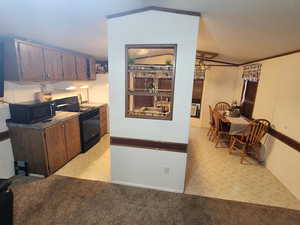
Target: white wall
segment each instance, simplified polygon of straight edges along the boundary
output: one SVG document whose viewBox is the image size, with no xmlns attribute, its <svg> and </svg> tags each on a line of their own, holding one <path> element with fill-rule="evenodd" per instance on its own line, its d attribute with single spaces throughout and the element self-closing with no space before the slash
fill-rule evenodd
<svg viewBox="0 0 300 225">
<path fill-rule="evenodd" d="M 110 100 L 113 104 L 110 105 L 110 132 L 111 136 L 151 140 L 158 141 L 182 143 L 188 143 L 190 114 L 193 82 L 197 35 L 198 29 L 199 17 L 190 16 L 157 11 L 148 11 L 140 13 L 112 19 L 108 20 L 108 36 L 109 44 L 108 51 L 110 95 Z M 125 118 L 125 44 L 177 44 L 177 54 L 173 117 L 172 121 L 161 120 L 130 118 Z M 112 182 L 178 192 L 183 192 L 184 188 L 184 183 L 186 163 L 186 153 L 181 153 L 168 151 L 146 149 L 111 145 Z"/>
<path fill-rule="evenodd" d="M 188 143 L 190 106 L 192 94 L 194 68 L 196 48 L 196 43 L 198 31 L 199 17 L 156 11 L 148 11 L 142 13 L 134 14 L 127 16 L 115 18 L 108 20 L 108 37 L 109 45 L 108 49 L 109 67 L 110 74 L 109 78 L 110 88 L 110 102 L 113 102 L 110 107 L 111 128 L 110 132 L 112 136 L 174 142 L 184 143 Z M 125 44 L 178 44 L 177 55 L 175 90 L 173 112 L 173 120 L 169 121 L 146 119 L 125 118 Z"/>
<path fill-rule="evenodd" d="M 300 53 L 298 53 L 278 58 L 276 58 L 260 62 L 262 66 L 261 78 L 259 82 L 253 116 L 255 118 L 264 118 L 269 120 L 276 130 L 300 142 L 300 135 L 299 128 L 300 122 L 299 118 L 300 112 L 300 92 L 299 87 L 300 81 L 299 70 Z M 266 164 L 267 168 L 300 200 L 300 153 L 271 136 L 269 136 L 266 141 L 265 145 L 267 153 Z"/>
<path fill-rule="evenodd" d="M 112 170 L 112 182 L 121 184 L 152 188 L 162 190 L 182 193 L 184 190 L 184 186 L 187 154 L 175 152 L 156 150 L 152 150 L 140 148 L 135 148 L 120 146 L 111 146 Z"/>
<path fill-rule="evenodd" d="M 109 87 L 108 78 L 109 74 L 107 73 L 105 74 L 100 74 L 96 76 L 97 80 L 89 85 L 90 88 L 89 89 L 90 98 L 91 102 L 96 103 L 108 103 L 109 101 Z"/>
<path fill-rule="evenodd" d="M 30 84 L 24 85 L 20 85 L 10 82 L 5 82 L 4 99 L 9 102 L 28 101 L 33 99 L 33 93 L 40 91 L 39 85 Z M 12 149 L 11 144 L 9 139 L 4 141 L 0 142 L 0 178 L 8 178 L 14 175 L 14 167 L 13 163 L 14 161 Z M 6 123 L 6 119 L 10 119 L 9 109 L 7 104 L 0 104 L 0 131 L 7 131 Z"/>
<path fill-rule="evenodd" d="M 94 103 L 108 103 L 108 83 L 107 74 L 97 75 L 97 81 L 81 82 L 62 82 L 52 83 L 46 84 L 50 91 L 57 88 L 62 89 L 67 87 L 71 85 L 79 86 L 83 84 L 86 84 L 90 86 L 90 101 Z M 34 99 L 34 93 L 40 91 L 40 83 L 34 83 L 20 84 L 12 82 L 5 82 L 5 95 L 4 99 L 9 102 L 18 102 L 29 101 Z M 6 140 L 1 142 L 0 143 L 0 178 L 8 178 L 14 175 L 13 156 L 10 140 Z M 9 109 L 7 104 L 0 104 L 0 132 L 7 130 L 6 123 L 6 119 L 10 118 Z"/>
<path fill-rule="evenodd" d="M 237 67 L 223 67 L 217 66 L 219 67 L 212 67 L 206 72 L 203 89 L 201 111 L 200 117 L 201 123 L 201 127 L 209 127 L 209 122 L 210 118 L 209 113 L 209 104 L 213 109 L 217 102 L 224 101 L 230 104 L 234 100 L 240 101 L 241 92 L 240 88 L 243 83 L 241 76 L 240 69 Z"/>
</svg>

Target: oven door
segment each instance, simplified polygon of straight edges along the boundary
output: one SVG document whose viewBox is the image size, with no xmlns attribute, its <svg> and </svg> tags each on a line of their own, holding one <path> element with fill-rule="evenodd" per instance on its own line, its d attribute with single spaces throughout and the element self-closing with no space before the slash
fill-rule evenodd
<svg viewBox="0 0 300 225">
<path fill-rule="evenodd" d="M 94 110 L 82 113 L 80 116 L 80 124 L 81 138 L 82 152 L 85 152 L 97 143 L 100 139 L 100 122 L 99 109 L 94 109 Z"/>
</svg>

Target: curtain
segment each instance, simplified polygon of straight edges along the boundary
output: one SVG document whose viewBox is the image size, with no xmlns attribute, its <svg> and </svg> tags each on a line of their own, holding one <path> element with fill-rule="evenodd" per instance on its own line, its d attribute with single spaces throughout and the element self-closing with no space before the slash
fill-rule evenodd
<svg viewBox="0 0 300 225">
<path fill-rule="evenodd" d="M 260 77 L 261 69 L 262 64 L 250 64 L 252 65 L 247 65 L 243 67 L 243 73 L 242 78 L 245 80 L 253 81 L 254 82 L 258 82 Z"/>
</svg>

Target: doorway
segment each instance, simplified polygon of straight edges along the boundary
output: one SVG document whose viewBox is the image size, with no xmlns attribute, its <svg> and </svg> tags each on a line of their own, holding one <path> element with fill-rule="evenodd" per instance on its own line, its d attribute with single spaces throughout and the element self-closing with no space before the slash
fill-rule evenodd
<svg viewBox="0 0 300 225">
<path fill-rule="evenodd" d="M 202 96 L 203 92 L 204 79 L 200 79 L 194 78 L 193 87 L 192 100 L 192 104 L 191 117 L 196 118 L 200 118 Z"/>
</svg>

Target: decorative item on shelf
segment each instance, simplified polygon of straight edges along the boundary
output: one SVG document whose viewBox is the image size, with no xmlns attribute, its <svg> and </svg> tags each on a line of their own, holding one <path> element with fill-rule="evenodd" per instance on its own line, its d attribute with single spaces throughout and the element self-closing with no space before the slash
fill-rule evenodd
<svg viewBox="0 0 300 225">
<path fill-rule="evenodd" d="M 172 65 L 172 61 L 169 59 L 168 58 L 165 62 L 166 65 Z"/>
<path fill-rule="evenodd" d="M 96 69 L 96 74 L 103 74 L 108 72 L 108 61 L 96 61 L 96 65 L 95 63 Z"/>
<path fill-rule="evenodd" d="M 133 58 L 129 58 L 128 61 L 128 65 L 130 66 L 135 64 L 135 59 Z M 137 68 L 138 70 L 138 67 Z M 134 69 L 134 68 L 133 67 L 133 69 Z"/>
<path fill-rule="evenodd" d="M 155 93 L 156 91 L 156 90 L 155 86 L 152 82 L 148 84 L 147 88 L 149 91 L 149 93 Z"/>
</svg>

